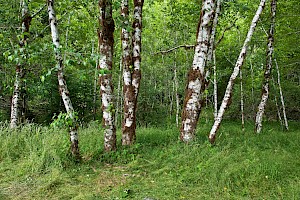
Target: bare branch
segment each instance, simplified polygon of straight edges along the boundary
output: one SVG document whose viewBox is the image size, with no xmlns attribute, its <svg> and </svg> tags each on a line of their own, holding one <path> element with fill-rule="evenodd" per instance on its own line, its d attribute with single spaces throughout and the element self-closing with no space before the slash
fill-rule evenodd
<svg viewBox="0 0 300 200">
<path fill-rule="evenodd" d="M 195 45 L 180 45 L 178 46 L 177 46 L 167 50 L 161 51 L 154 53 L 154 55 L 163 54 L 163 55 L 171 52 L 180 48 L 183 48 L 187 50 L 188 49 L 194 49 Z"/>
<path fill-rule="evenodd" d="M 228 26 L 224 29 L 222 34 L 218 41 L 215 43 L 215 50 L 216 48 L 220 43 L 223 39 L 225 35 L 225 33 L 235 26 L 237 24 L 235 24 L 237 20 L 236 18 L 235 21 L 229 26 Z"/>
<path fill-rule="evenodd" d="M 39 14 L 46 6 L 46 4 L 44 4 L 38 11 L 31 16 L 31 18 L 33 18 Z"/>
</svg>

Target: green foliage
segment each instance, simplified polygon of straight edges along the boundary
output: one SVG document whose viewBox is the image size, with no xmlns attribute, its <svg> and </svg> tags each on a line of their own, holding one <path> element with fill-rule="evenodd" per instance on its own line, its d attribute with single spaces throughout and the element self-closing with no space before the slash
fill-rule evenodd
<svg viewBox="0 0 300 200">
<path fill-rule="evenodd" d="M 53 121 L 50 125 L 50 127 L 56 128 L 60 128 L 64 127 L 71 128 L 77 126 L 78 117 L 78 113 L 75 112 L 71 113 L 63 113 L 61 111 L 57 117 L 55 113 L 52 119 Z"/>
</svg>

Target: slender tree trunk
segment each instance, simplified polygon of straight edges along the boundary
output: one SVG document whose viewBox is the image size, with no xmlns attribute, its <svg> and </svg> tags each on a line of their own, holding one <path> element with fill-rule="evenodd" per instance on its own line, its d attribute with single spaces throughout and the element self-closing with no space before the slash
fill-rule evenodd
<svg viewBox="0 0 300 200">
<path fill-rule="evenodd" d="M 275 84 L 275 81 L 273 76 L 272 75 L 272 80 L 274 91 L 274 99 L 277 111 L 278 118 L 280 122 L 282 128 L 284 126 L 281 115 L 280 108 L 278 104 L 277 97 L 275 93 L 275 91 L 277 91 Z"/>
<path fill-rule="evenodd" d="M 255 107 L 254 92 L 254 75 L 252 62 L 250 57 L 250 63 L 251 77 L 251 85 L 252 83 L 251 87 L 251 91 L 252 103 L 252 112 L 251 114 L 255 112 Z"/>
<path fill-rule="evenodd" d="M 116 125 L 118 128 L 118 117 L 119 119 L 118 114 L 120 117 L 120 121 L 122 121 L 122 112 L 120 112 L 122 107 L 122 103 L 121 103 L 123 99 L 122 96 L 122 83 L 121 85 L 123 75 L 122 73 L 123 69 L 122 62 L 122 58 L 121 56 L 119 67 L 119 72 L 118 85 L 117 94 L 118 94 L 117 98 L 116 113 Z"/>
<path fill-rule="evenodd" d="M 262 91 L 261 100 L 258 107 L 256 116 L 255 127 L 255 131 L 256 133 L 260 133 L 262 129 L 262 122 L 263 116 L 267 102 L 269 95 L 269 91 L 270 87 L 269 84 L 271 73 L 274 48 L 274 37 L 275 25 L 276 5 L 276 0 L 272 0 L 271 3 L 271 25 L 268 36 L 268 41 L 267 58 L 265 71 L 264 75 L 264 79 L 262 87 Z"/>
<path fill-rule="evenodd" d="M 21 70 L 19 65 L 17 65 L 16 70 L 16 75 L 14 85 L 14 90 L 12 98 L 11 107 L 11 113 L 10 124 L 10 128 L 16 128 L 18 124 L 19 118 L 19 107 L 20 89 L 20 84 L 21 80 L 20 75 L 21 72 L 19 71 Z"/>
<path fill-rule="evenodd" d="M 93 95 L 93 120 L 96 120 L 97 104 L 96 106 L 97 102 L 97 85 L 98 75 L 97 71 L 98 65 L 98 60 L 96 60 L 95 68 L 94 77 Z M 95 52 L 94 49 L 94 41 L 92 41 L 92 54 L 93 56 Z M 97 50 L 99 51 L 99 44 L 98 42 L 98 46 Z"/>
<path fill-rule="evenodd" d="M 178 91 L 179 84 L 178 83 L 177 72 L 176 57 L 176 51 L 175 53 L 174 69 L 174 87 L 175 91 L 176 105 L 176 125 L 178 128 L 179 124 L 179 103 L 180 103 Z"/>
<path fill-rule="evenodd" d="M 24 74 L 24 66 L 20 63 L 18 63 L 16 67 L 16 75 L 15 79 L 13 97 L 12 95 L 11 109 L 10 128 L 14 128 L 17 127 L 19 120 L 20 113 L 22 117 L 23 113 L 24 112 L 21 113 L 20 109 L 21 89 L 23 84 L 22 83 L 22 78 Z M 26 1 L 25 0 L 21 0 L 20 4 L 21 6 L 22 26 L 22 38 L 19 42 L 20 49 L 21 48 L 25 48 L 26 43 L 28 38 L 30 25 L 32 18 L 29 12 L 28 6 Z M 25 107 L 25 105 L 24 101 L 22 105 L 24 105 Z"/>
<path fill-rule="evenodd" d="M 101 73 L 100 76 L 100 88 L 102 101 L 102 105 L 103 117 L 102 121 L 104 129 L 104 147 L 105 151 L 111 151 L 116 149 L 116 138 L 115 115 L 115 109 L 113 99 L 112 71 L 113 59 L 113 50 L 114 40 L 113 35 L 115 27 L 113 18 L 112 17 L 112 0 L 99 0 L 100 16 L 99 18 L 100 28 L 98 32 L 100 56 L 99 68 Z"/>
<path fill-rule="evenodd" d="M 240 72 L 240 94 L 241 92 L 240 96 L 241 110 L 241 116 L 242 128 L 243 133 L 245 129 L 244 111 L 244 101 L 243 86 L 243 82 L 242 69 Z"/>
<path fill-rule="evenodd" d="M 239 73 L 240 69 L 242 66 L 246 57 L 247 49 L 249 43 L 252 37 L 253 33 L 255 29 L 260 16 L 265 6 L 265 1 L 267 0 L 261 0 L 260 4 L 256 13 L 253 19 L 249 30 L 242 49 L 240 53 L 239 57 L 235 65 L 234 70 L 230 78 L 223 98 L 222 103 L 218 112 L 217 118 L 215 120 L 209 135 L 209 139 L 211 143 L 214 143 L 216 135 L 217 132 L 220 126 L 223 116 L 225 112 L 226 108 L 228 108 L 231 102 L 231 99 L 233 90 L 234 82 L 236 78 Z"/>
<path fill-rule="evenodd" d="M 186 88 L 185 94 L 185 98 L 182 113 L 182 120 L 180 132 L 180 139 L 184 142 L 189 142 L 193 140 L 195 136 L 195 132 L 199 116 L 201 109 L 202 94 L 205 89 L 205 67 L 208 55 L 208 51 L 211 33 L 212 31 L 212 25 L 214 16 L 215 8 L 215 0 L 204 0 L 202 7 L 201 14 L 197 32 L 197 43 L 195 47 L 195 52 L 192 67 L 188 73 L 188 82 Z"/>
<path fill-rule="evenodd" d="M 57 68 L 58 72 L 57 73 L 58 77 L 59 91 L 63 101 L 66 110 L 68 114 L 70 119 L 72 120 L 72 124 L 70 127 L 70 132 L 69 130 L 71 145 L 71 152 L 74 157 L 78 159 L 79 159 L 80 155 L 79 153 L 78 130 L 77 132 L 78 126 L 76 120 L 74 109 L 72 105 L 71 100 L 69 96 L 69 92 L 67 86 L 64 76 L 64 70 L 63 59 L 60 48 L 60 43 L 56 17 L 54 7 L 54 0 L 48 0 L 47 3 L 48 8 L 49 20 L 51 31 L 52 39 L 54 46 L 55 57 L 57 62 Z"/>
<path fill-rule="evenodd" d="M 282 90 L 280 79 L 280 73 L 278 65 L 276 58 L 274 59 L 277 72 L 277 81 L 279 89 L 281 102 L 283 111 L 284 122 L 286 130 L 289 130 L 288 122 L 286 114 L 285 104 Z"/>
<path fill-rule="evenodd" d="M 216 119 L 218 111 L 218 102 L 217 87 L 217 78 L 216 65 L 216 61 L 215 50 L 213 53 L 214 66 L 213 64 L 213 70 L 214 82 L 213 80 L 214 86 L 214 93 L 213 91 L 214 97 L 214 119 Z"/>
<path fill-rule="evenodd" d="M 131 55 L 130 39 L 128 30 L 129 22 L 128 17 L 129 13 L 128 4 L 128 0 L 122 0 L 121 7 L 121 13 L 123 20 L 123 25 L 121 39 L 122 39 L 123 63 L 124 72 L 123 75 L 123 79 L 124 111 L 124 117 L 122 125 L 122 145 L 130 145 L 134 143 L 136 136 L 136 119 L 137 101 L 139 90 L 141 75 L 140 65 L 141 61 L 141 43 L 142 21 L 142 9 L 144 0 L 134 0 L 134 17 L 132 39 L 132 53 Z"/>
</svg>

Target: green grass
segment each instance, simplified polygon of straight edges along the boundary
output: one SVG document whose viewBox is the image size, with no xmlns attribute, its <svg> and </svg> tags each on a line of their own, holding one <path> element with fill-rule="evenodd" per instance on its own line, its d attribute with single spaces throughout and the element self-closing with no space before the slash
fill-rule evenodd
<svg viewBox="0 0 300 200">
<path fill-rule="evenodd" d="M 92 123 L 87 127 L 80 129 L 80 148 L 83 158 L 81 163 L 74 162 L 69 156 L 68 152 L 69 144 L 67 131 L 36 125 L 27 125 L 20 129 L 12 131 L 7 128 L 5 124 L 0 125 L 0 199 L 74 199 L 78 200 L 115 199 L 142 199 L 149 197 L 162 200 L 175 199 L 300 199 L 300 128 L 297 123 L 291 124 L 290 132 L 282 132 L 277 124 L 265 124 L 262 134 L 258 135 L 253 134 L 253 128 L 252 124 L 246 124 L 246 132 L 241 132 L 239 123 L 225 122 L 220 129 L 216 145 L 212 146 L 207 142 L 207 134 L 210 129 L 211 123 L 206 125 L 200 124 L 197 133 L 197 140 L 191 144 L 187 145 L 178 141 L 178 130 L 174 128 L 138 128 L 137 142 L 134 146 L 125 148 L 118 143 L 118 151 L 110 153 L 103 153 L 103 135 L 97 123 Z"/>
</svg>

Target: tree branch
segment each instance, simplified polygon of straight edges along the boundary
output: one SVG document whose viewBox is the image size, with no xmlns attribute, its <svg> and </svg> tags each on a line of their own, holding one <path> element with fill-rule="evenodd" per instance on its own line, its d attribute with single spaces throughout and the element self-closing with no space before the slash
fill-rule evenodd
<svg viewBox="0 0 300 200">
<path fill-rule="evenodd" d="M 44 4 L 38 11 L 31 16 L 31 18 L 33 18 L 39 14 L 46 6 L 46 4 Z"/>
<path fill-rule="evenodd" d="M 225 35 L 225 33 L 231 29 L 233 27 L 234 27 L 237 20 L 236 18 L 233 23 L 234 24 L 232 24 L 229 26 L 228 26 L 224 29 L 222 34 L 218 41 L 215 43 L 215 50 L 216 48 L 220 43 L 223 39 Z"/>
<path fill-rule="evenodd" d="M 163 54 L 163 55 L 171 52 L 180 48 L 191 49 L 192 49 L 196 46 L 194 45 L 181 45 L 177 46 L 167 50 L 161 51 L 154 53 L 154 55 Z"/>
</svg>

